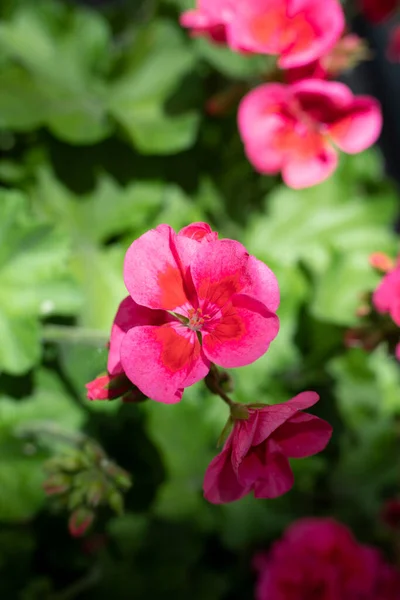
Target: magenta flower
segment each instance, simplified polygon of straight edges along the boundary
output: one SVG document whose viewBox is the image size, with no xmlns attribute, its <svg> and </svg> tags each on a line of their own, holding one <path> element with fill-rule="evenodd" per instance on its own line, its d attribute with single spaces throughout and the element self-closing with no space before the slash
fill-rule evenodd
<svg viewBox="0 0 400 600">
<path fill-rule="evenodd" d="M 198 0 L 196 9 L 187 11 L 180 17 L 180 22 L 183 27 L 189 28 L 193 36 L 205 36 L 217 43 L 227 43 L 227 37 L 226 26 L 233 14 L 234 0 Z"/>
<path fill-rule="evenodd" d="M 232 240 L 218 240 L 207 224 L 192 224 L 177 234 L 166 224 L 149 231 L 132 243 L 125 256 L 124 279 L 130 296 L 123 301 L 118 311 L 111 334 L 108 370 L 111 375 L 124 373 L 141 392 L 150 398 L 164 403 L 175 403 L 181 399 L 183 390 L 206 376 L 212 363 L 226 368 L 243 366 L 256 360 L 265 353 L 278 332 L 279 320 L 275 313 L 279 303 L 279 290 L 275 276 L 267 266 L 249 254 L 241 244 Z"/>
<path fill-rule="evenodd" d="M 372 302 L 377 312 L 383 314 L 388 313 L 395 324 L 400 328 L 400 262 L 398 259 L 396 266 L 386 273 L 372 296 Z M 395 356 L 400 362 L 400 343 L 397 343 L 395 350 Z"/>
<path fill-rule="evenodd" d="M 395 568 L 385 563 L 379 551 L 374 548 L 360 544 L 345 526 L 331 518 L 305 518 L 297 521 L 287 529 L 282 539 L 276 542 L 269 553 L 256 556 L 254 563 L 259 574 L 255 596 L 256 600 L 398 600 L 400 592 L 400 575 Z"/>
<path fill-rule="evenodd" d="M 400 263 L 398 263 L 392 270 L 385 274 L 376 290 L 373 293 L 372 301 L 376 309 L 380 313 L 388 313 L 396 325 L 400 326 Z"/>
<path fill-rule="evenodd" d="M 319 396 L 314 392 L 304 392 L 285 403 L 253 409 L 249 408 L 249 420 L 236 420 L 233 429 L 221 453 L 212 460 L 206 472 L 204 482 L 204 494 L 207 500 L 216 504 L 234 501 L 253 491 L 256 498 L 274 498 L 284 494 L 290 490 L 294 481 L 288 458 L 304 458 L 315 454 L 323 450 L 331 437 L 332 429 L 329 423 L 315 416 L 301 412 L 318 402 Z"/>
<path fill-rule="evenodd" d="M 317 59 L 329 50 L 340 36 L 344 28 L 344 15 L 338 0 L 325 0 L 322 10 L 320 0 L 198 0 L 197 9 L 183 13 L 180 24 L 191 29 L 195 35 L 205 35 L 218 42 L 225 42 L 235 50 L 266 54 L 279 55 L 279 66 L 286 68 L 303 65 Z"/>
<path fill-rule="evenodd" d="M 260 173 L 275 174 L 281 171 L 284 182 L 292 188 L 299 189 L 314 185 L 328 178 L 337 167 L 337 153 L 333 145 L 350 154 L 361 152 L 373 144 L 380 134 L 382 123 L 380 107 L 376 100 L 367 96 L 354 97 L 351 91 L 342 83 L 322 81 L 314 79 L 308 79 L 291 85 L 277 84 L 265 84 L 253 90 L 244 97 L 239 108 L 238 121 L 239 129 L 248 159 Z"/>
</svg>

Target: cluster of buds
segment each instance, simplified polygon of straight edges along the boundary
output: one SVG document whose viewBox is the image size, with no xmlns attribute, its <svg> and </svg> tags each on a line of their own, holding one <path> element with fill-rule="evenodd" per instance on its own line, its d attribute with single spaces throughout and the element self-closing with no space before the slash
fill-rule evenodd
<svg viewBox="0 0 400 600">
<path fill-rule="evenodd" d="M 70 511 L 69 530 L 74 537 L 82 536 L 92 524 L 96 515 L 96 511 L 101 507 L 108 506 L 118 514 L 123 513 L 123 493 L 130 488 L 131 482 L 129 474 L 109 459 L 101 447 L 92 441 L 87 439 L 79 448 L 69 449 L 47 461 L 44 466 L 47 476 L 43 486 L 47 495 L 53 497 L 54 509 Z"/>
</svg>

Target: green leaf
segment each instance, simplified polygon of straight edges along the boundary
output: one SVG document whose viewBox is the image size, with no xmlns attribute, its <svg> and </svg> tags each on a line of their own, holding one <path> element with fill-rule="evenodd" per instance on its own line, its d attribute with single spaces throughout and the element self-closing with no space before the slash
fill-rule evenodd
<svg viewBox="0 0 400 600">
<path fill-rule="evenodd" d="M 166 154 L 180 151 L 190 146 L 193 142 L 197 133 L 198 116 L 192 109 L 180 114 L 168 113 L 165 103 L 176 90 L 184 75 L 194 67 L 194 53 L 185 42 L 183 33 L 166 21 L 159 21 L 141 31 L 136 37 L 131 50 L 131 58 L 127 62 L 124 73 L 115 81 L 110 90 L 109 107 L 111 114 L 122 124 L 133 143 L 143 154 Z"/>
<path fill-rule="evenodd" d="M 171 519 L 190 517 L 198 520 L 204 525 L 210 521 L 209 506 L 202 497 L 202 487 L 205 470 L 208 464 L 217 452 L 217 441 L 226 421 L 228 414 L 225 404 L 216 397 L 205 397 L 203 389 L 200 385 L 185 391 L 184 401 L 178 405 L 171 406 L 149 401 L 143 406 L 148 416 L 147 431 L 152 440 L 159 449 L 164 460 L 168 478 L 159 491 L 155 508 L 156 514 Z"/>
<path fill-rule="evenodd" d="M 46 125 L 58 136 L 71 143 L 95 143 L 108 135 L 110 127 L 106 113 L 105 90 L 99 71 L 107 65 L 109 50 L 109 32 L 107 24 L 99 14 L 81 9 L 70 11 L 61 4 L 44 0 L 40 0 L 34 5 L 17 6 L 10 19 L 0 24 L 0 49 L 7 60 L 0 68 L 0 126 L 24 130 Z"/>
<path fill-rule="evenodd" d="M 40 359 L 40 329 L 38 319 L 39 315 L 58 314 L 71 314 L 80 307 L 80 297 L 75 285 L 71 278 L 66 277 L 69 247 L 67 238 L 59 232 L 33 219 L 28 209 L 27 199 L 20 193 L 2 190 L 0 194 L 0 333 L 2 341 L 0 353 L 0 367 L 8 372 L 16 374 L 25 372 Z"/>
<path fill-rule="evenodd" d="M 393 415 L 400 415 L 400 403 L 398 391 L 400 386 L 400 374 L 397 361 L 388 355 L 385 347 L 381 346 L 370 354 L 360 349 L 352 349 L 347 351 L 345 355 L 330 361 L 329 370 L 336 380 L 337 397 L 339 409 L 348 426 L 358 430 L 372 425 L 377 419 L 386 420 Z"/>
<path fill-rule="evenodd" d="M 65 393 L 57 377 L 48 371 L 42 370 L 36 374 L 36 390 L 33 396 L 24 400 L 18 401 L 5 397 L 0 397 L 0 452 L 2 459 L 0 466 L 0 521 L 19 522 L 31 518 L 43 504 L 45 498 L 41 486 L 43 480 L 42 465 L 45 455 L 37 450 L 35 446 L 19 438 L 18 433 L 26 426 L 45 421 L 57 424 L 64 429 L 76 430 L 82 425 L 84 414 Z"/>
<path fill-rule="evenodd" d="M 321 273 L 328 267 L 333 253 L 346 255 L 356 253 L 367 258 L 369 253 L 376 251 L 394 251 L 394 236 L 387 231 L 395 218 L 396 202 L 394 192 L 383 195 L 360 196 L 352 178 L 351 184 L 342 176 L 348 162 L 354 158 L 341 156 L 342 167 L 326 182 L 308 189 L 296 191 L 282 186 L 278 187 L 267 199 L 267 215 L 254 217 L 246 236 L 246 240 L 251 251 L 262 258 L 272 259 L 279 264 L 292 265 L 302 261 L 315 273 Z"/>
<path fill-rule="evenodd" d="M 313 301 L 311 305 L 311 311 L 318 318 L 342 325 L 351 325 L 357 322 L 356 310 L 361 303 L 362 294 L 374 289 L 379 281 L 379 276 L 369 264 L 366 253 L 345 254 L 333 256 L 329 265 L 317 280 Z"/>
</svg>

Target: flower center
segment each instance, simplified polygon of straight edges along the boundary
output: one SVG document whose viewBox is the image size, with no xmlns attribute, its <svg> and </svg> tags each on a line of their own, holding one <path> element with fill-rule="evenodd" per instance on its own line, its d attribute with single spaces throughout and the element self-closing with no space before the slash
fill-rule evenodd
<svg viewBox="0 0 400 600">
<path fill-rule="evenodd" d="M 188 311 L 188 327 L 193 330 L 197 331 L 201 330 L 206 320 L 207 320 L 211 317 L 208 315 L 203 315 L 203 312 L 201 308 L 190 308 Z"/>
</svg>

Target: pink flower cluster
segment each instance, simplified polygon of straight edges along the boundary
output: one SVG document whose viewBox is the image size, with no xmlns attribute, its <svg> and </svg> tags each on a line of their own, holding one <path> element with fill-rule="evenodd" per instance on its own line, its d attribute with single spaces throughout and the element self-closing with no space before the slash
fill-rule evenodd
<svg viewBox="0 0 400 600">
<path fill-rule="evenodd" d="M 121 302 L 112 327 L 110 340 L 107 373 L 87 385 L 88 399 L 111 399 L 121 395 L 125 401 L 139 401 L 144 396 L 170 405 L 181 400 L 184 389 L 206 377 L 214 364 L 226 368 L 244 366 L 260 358 L 268 349 L 279 330 L 279 320 L 276 313 L 279 303 L 279 289 L 275 275 L 265 264 L 249 254 L 238 241 L 222 239 L 204 223 L 193 223 L 177 233 L 166 224 L 149 231 L 132 243 L 125 256 L 124 279 L 130 295 Z M 205 476 L 204 493 L 209 501 L 216 503 L 233 501 L 254 490 L 255 497 L 272 498 L 287 492 L 293 486 L 293 478 L 288 459 L 306 457 L 321 451 L 331 438 L 331 425 L 302 411 L 318 402 L 318 394 L 306 391 L 285 404 L 248 406 L 229 402 L 232 406 L 242 406 L 240 418 L 232 412 L 233 429 L 220 455 L 212 461 Z"/>
<path fill-rule="evenodd" d="M 389 263 L 388 267 L 388 271 L 384 276 L 377 288 L 374 292 L 372 298 L 372 302 L 377 312 L 383 314 L 388 314 L 396 326 L 400 328 L 400 260 L 398 260 L 396 265 L 391 268 Z M 397 360 L 400 360 L 400 342 L 396 346 L 395 352 Z"/>
<path fill-rule="evenodd" d="M 258 575 L 255 598 L 259 600 L 398 600 L 400 596 L 400 574 L 396 569 L 385 562 L 379 551 L 374 548 L 360 544 L 343 524 L 329 518 L 306 518 L 296 522 L 287 529 L 282 539 L 276 542 L 269 553 L 257 555 L 254 562 Z"/>
<path fill-rule="evenodd" d="M 227 44 L 234 51 L 277 55 L 279 67 L 286 70 L 286 83 L 267 83 L 253 90 L 242 99 L 239 109 L 238 124 L 247 157 L 258 172 L 265 174 L 282 173 L 284 183 L 296 189 L 312 186 L 326 180 L 336 168 L 338 160 L 336 148 L 350 154 L 361 152 L 373 144 L 380 134 L 382 122 L 379 104 L 371 97 L 355 97 L 345 85 L 325 80 L 364 56 L 365 50 L 357 36 L 346 36 L 341 39 L 345 25 L 343 12 L 339 0 L 224 0 L 198 0 L 196 9 L 183 13 L 180 24 L 191 29 L 193 35 L 205 35 L 215 42 Z"/>
</svg>

